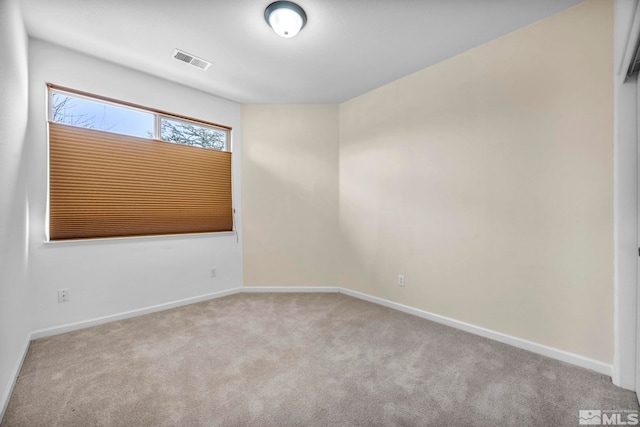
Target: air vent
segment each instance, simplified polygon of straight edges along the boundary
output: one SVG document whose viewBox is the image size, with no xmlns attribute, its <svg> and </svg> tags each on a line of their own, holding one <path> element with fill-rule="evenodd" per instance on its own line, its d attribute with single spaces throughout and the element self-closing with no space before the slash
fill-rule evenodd
<svg viewBox="0 0 640 427">
<path fill-rule="evenodd" d="M 210 62 L 205 60 L 201 58 L 196 57 L 181 50 L 175 49 L 173 53 L 173 58 L 183 62 L 187 63 L 203 70 L 205 70 L 209 68 L 211 64 Z"/>
</svg>

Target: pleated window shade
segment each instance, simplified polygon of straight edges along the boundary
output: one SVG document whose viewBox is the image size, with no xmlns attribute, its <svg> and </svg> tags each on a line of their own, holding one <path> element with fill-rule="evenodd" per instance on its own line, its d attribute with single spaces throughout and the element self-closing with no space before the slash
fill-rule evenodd
<svg viewBox="0 0 640 427">
<path fill-rule="evenodd" d="M 231 174 L 231 153 L 150 139 L 128 136 L 102 131 L 49 122 L 49 180 L 50 240 L 58 240 L 233 231 Z"/>
</svg>

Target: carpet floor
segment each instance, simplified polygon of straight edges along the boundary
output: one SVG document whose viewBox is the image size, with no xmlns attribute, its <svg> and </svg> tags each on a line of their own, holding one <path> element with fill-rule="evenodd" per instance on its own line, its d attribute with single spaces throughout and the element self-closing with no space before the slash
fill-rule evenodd
<svg viewBox="0 0 640 427">
<path fill-rule="evenodd" d="M 341 294 L 297 294 L 240 294 L 32 341 L 1 426 L 211 426 L 577 426 L 580 409 L 639 411 L 635 393 L 617 388 L 606 376 Z"/>
</svg>

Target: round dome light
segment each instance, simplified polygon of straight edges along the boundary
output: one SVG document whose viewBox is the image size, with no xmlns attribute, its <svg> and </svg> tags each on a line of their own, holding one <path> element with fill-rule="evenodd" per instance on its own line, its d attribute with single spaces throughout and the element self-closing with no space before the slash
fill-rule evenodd
<svg viewBox="0 0 640 427">
<path fill-rule="evenodd" d="M 294 37 L 305 26 L 307 19 L 306 14 L 302 8 L 296 4 L 288 1 L 276 1 L 268 6 L 265 11 L 265 19 L 275 32 L 282 37 L 289 38 Z"/>
</svg>

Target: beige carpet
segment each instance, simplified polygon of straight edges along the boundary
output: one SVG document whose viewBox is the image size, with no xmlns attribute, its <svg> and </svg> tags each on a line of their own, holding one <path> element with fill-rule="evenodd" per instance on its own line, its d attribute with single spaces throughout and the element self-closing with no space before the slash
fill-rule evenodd
<svg viewBox="0 0 640 427">
<path fill-rule="evenodd" d="M 578 409 L 638 410 L 635 394 L 615 387 L 605 376 L 340 294 L 240 294 L 39 340 L 32 343 L 1 426 L 336 426 L 508 426 L 578 426 Z"/>
</svg>

